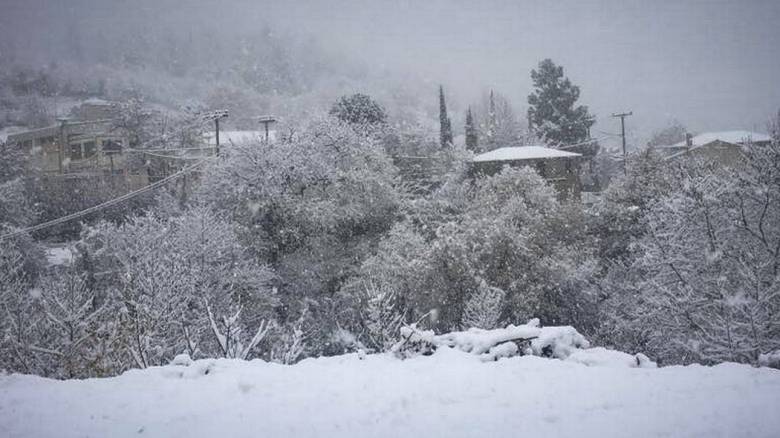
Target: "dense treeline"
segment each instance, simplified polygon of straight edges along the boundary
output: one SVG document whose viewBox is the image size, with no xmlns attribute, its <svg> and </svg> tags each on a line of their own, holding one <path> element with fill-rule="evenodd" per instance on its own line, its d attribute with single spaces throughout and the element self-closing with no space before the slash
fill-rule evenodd
<svg viewBox="0 0 780 438">
<path fill-rule="evenodd" d="M 46 267 L 39 244 L 28 237 L 5 240 L 0 248 L 1 368 L 60 377 L 111 375 L 130 368 L 163 364 L 182 352 L 194 357 L 257 357 L 289 364 L 304 357 L 355 350 L 384 351 L 396 339 L 399 326 L 415 322 L 440 331 L 474 327 L 491 328 L 539 317 L 543 324 L 570 324 L 600 343 L 625 351 L 643 351 L 662 363 L 738 361 L 756 364 L 759 355 L 780 348 L 780 137 L 765 147 L 745 147 L 745 162 L 730 168 L 694 160 L 664 161 L 648 150 L 631 156 L 625 176 L 616 177 L 599 202 L 588 208 L 576 201 L 562 201 L 533 170 L 508 168 L 495 176 L 472 180 L 463 164 L 469 152 L 457 145 L 443 149 L 435 132 L 338 119 L 334 114 L 280 128 L 277 142 L 236 146 L 206 166 L 195 191 L 187 199 L 165 190 L 130 216 L 86 223 L 76 244 L 77 258 L 72 265 Z M 28 189 L 9 167 L 22 165 L 9 159 L 1 171 L 0 221 L 5 232 L 34 222 L 36 206 L 23 203 Z M 436 160 L 440 169 L 422 168 L 410 173 L 393 159 L 400 151 L 421 149 Z"/>
</svg>

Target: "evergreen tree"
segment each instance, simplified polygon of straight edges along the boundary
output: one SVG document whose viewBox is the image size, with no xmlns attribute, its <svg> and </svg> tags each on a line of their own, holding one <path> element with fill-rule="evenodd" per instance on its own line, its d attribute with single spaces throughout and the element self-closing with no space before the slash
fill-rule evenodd
<svg viewBox="0 0 780 438">
<path fill-rule="evenodd" d="M 439 102 L 440 104 L 440 140 L 442 148 L 445 148 L 452 145 L 453 139 L 451 124 L 451 120 L 449 118 L 447 114 L 446 104 L 444 95 L 443 86 L 440 86 Z"/>
<path fill-rule="evenodd" d="M 576 143 L 586 140 L 589 135 L 588 130 L 594 123 L 593 117 L 589 113 L 586 106 L 576 104 L 580 94 L 580 90 L 578 86 L 572 84 L 568 78 L 564 77 L 563 67 L 556 65 L 551 59 L 546 59 L 539 63 L 538 70 L 532 70 L 531 75 L 535 89 L 528 97 L 528 116 L 529 128 L 535 131 L 538 136 L 551 143 L 560 145 Z"/>
<path fill-rule="evenodd" d="M 342 96 L 331 108 L 329 114 L 345 122 L 356 125 L 385 125 L 387 122 L 387 116 L 383 107 L 367 95 L 358 93 L 350 96 Z"/>
<path fill-rule="evenodd" d="M 478 152 L 478 139 L 477 130 L 474 121 L 474 119 L 471 108 L 469 107 L 467 112 L 465 126 L 465 138 L 466 148 L 474 152 Z"/>
<path fill-rule="evenodd" d="M 517 118 L 510 102 L 507 98 L 498 92 L 490 89 L 490 93 L 484 97 L 482 105 L 482 111 L 483 117 L 479 125 L 483 134 L 484 141 L 480 146 L 480 151 L 490 151 L 502 147 L 506 147 L 517 146 L 520 142 L 520 127 Z"/>
<path fill-rule="evenodd" d="M 488 117 L 486 130 L 485 135 L 488 148 L 487 150 L 492 150 L 497 147 L 496 142 L 496 133 L 498 125 L 496 113 L 495 97 L 492 89 L 490 92 L 488 108 Z"/>
</svg>

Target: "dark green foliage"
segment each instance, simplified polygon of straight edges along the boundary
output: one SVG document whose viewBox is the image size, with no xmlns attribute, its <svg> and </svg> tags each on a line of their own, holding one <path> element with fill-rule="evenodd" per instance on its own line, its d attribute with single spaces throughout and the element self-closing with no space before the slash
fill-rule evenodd
<svg viewBox="0 0 780 438">
<path fill-rule="evenodd" d="M 551 143 L 563 145 L 580 142 L 587 139 L 589 135 L 588 129 L 594 124 L 593 117 L 589 114 L 587 106 L 576 105 L 580 95 L 580 89 L 564 76 L 563 67 L 556 65 L 551 59 L 546 59 L 539 63 L 538 69 L 531 72 L 534 90 L 528 97 L 529 106 L 527 115 L 530 128 L 541 138 Z"/>
<path fill-rule="evenodd" d="M 350 96 L 343 96 L 333 105 L 329 113 L 340 120 L 351 124 L 360 125 L 382 125 L 386 124 L 387 118 L 385 111 L 382 106 L 375 102 L 370 96 L 363 94 L 357 93 Z"/>
<path fill-rule="evenodd" d="M 452 132 L 451 121 L 447 114 L 447 111 L 444 93 L 443 86 L 440 86 L 439 93 L 439 104 L 440 112 L 439 116 L 440 124 L 440 143 L 442 148 L 451 147 L 453 140 L 453 136 Z"/>
<path fill-rule="evenodd" d="M 471 108 L 469 107 L 466 117 L 465 126 L 465 142 L 466 148 L 474 152 L 478 152 L 478 138 L 477 129 L 475 125 L 474 119 Z"/>
</svg>

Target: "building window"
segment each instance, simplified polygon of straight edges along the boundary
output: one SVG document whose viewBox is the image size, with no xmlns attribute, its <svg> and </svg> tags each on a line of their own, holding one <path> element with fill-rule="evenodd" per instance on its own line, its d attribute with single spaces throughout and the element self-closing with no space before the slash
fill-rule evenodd
<svg viewBox="0 0 780 438">
<path fill-rule="evenodd" d="M 107 153 L 121 153 L 122 149 L 122 145 L 120 141 L 111 139 L 104 139 L 102 142 L 102 150 Z"/>
<path fill-rule="evenodd" d="M 538 174 L 543 178 L 547 177 L 546 176 L 546 163 L 543 161 L 539 161 L 536 166 Z"/>
<path fill-rule="evenodd" d="M 70 144 L 70 159 L 73 160 L 79 160 L 83 158 L 81 143 L 74 143 L 74 144 Z"/>
<path fill-rule="evenodd" d="M 90 141 L 83 143 L 83 156 L 86 160 L 86 158 L 90 158 L 95 155 L 96 151 L 96 146 L 94 141 Z"/>
</svg>

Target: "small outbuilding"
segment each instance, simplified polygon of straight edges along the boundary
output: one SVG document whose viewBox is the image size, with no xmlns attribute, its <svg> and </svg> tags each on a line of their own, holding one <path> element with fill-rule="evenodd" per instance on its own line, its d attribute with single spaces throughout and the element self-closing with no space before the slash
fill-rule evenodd
<svg viewBox="0 0 780 438">
<path fill-rule="evenodd" d="M 538 174 L 554 187 L 562 198 L 572 196 L 579 199 L 582 188 L 580 177 L 580 166 L 583 158 L 581 154 L 540 146 L 523 146 L 519 147 L 504 147 L 480 154 L 474 157 L 471 164 L 471 173 L 475 178 L 484 175 L 493 175 L 501 171 L 505 166 L 518 167 L 530 167 L 536 170 Z"/>
</svg>

